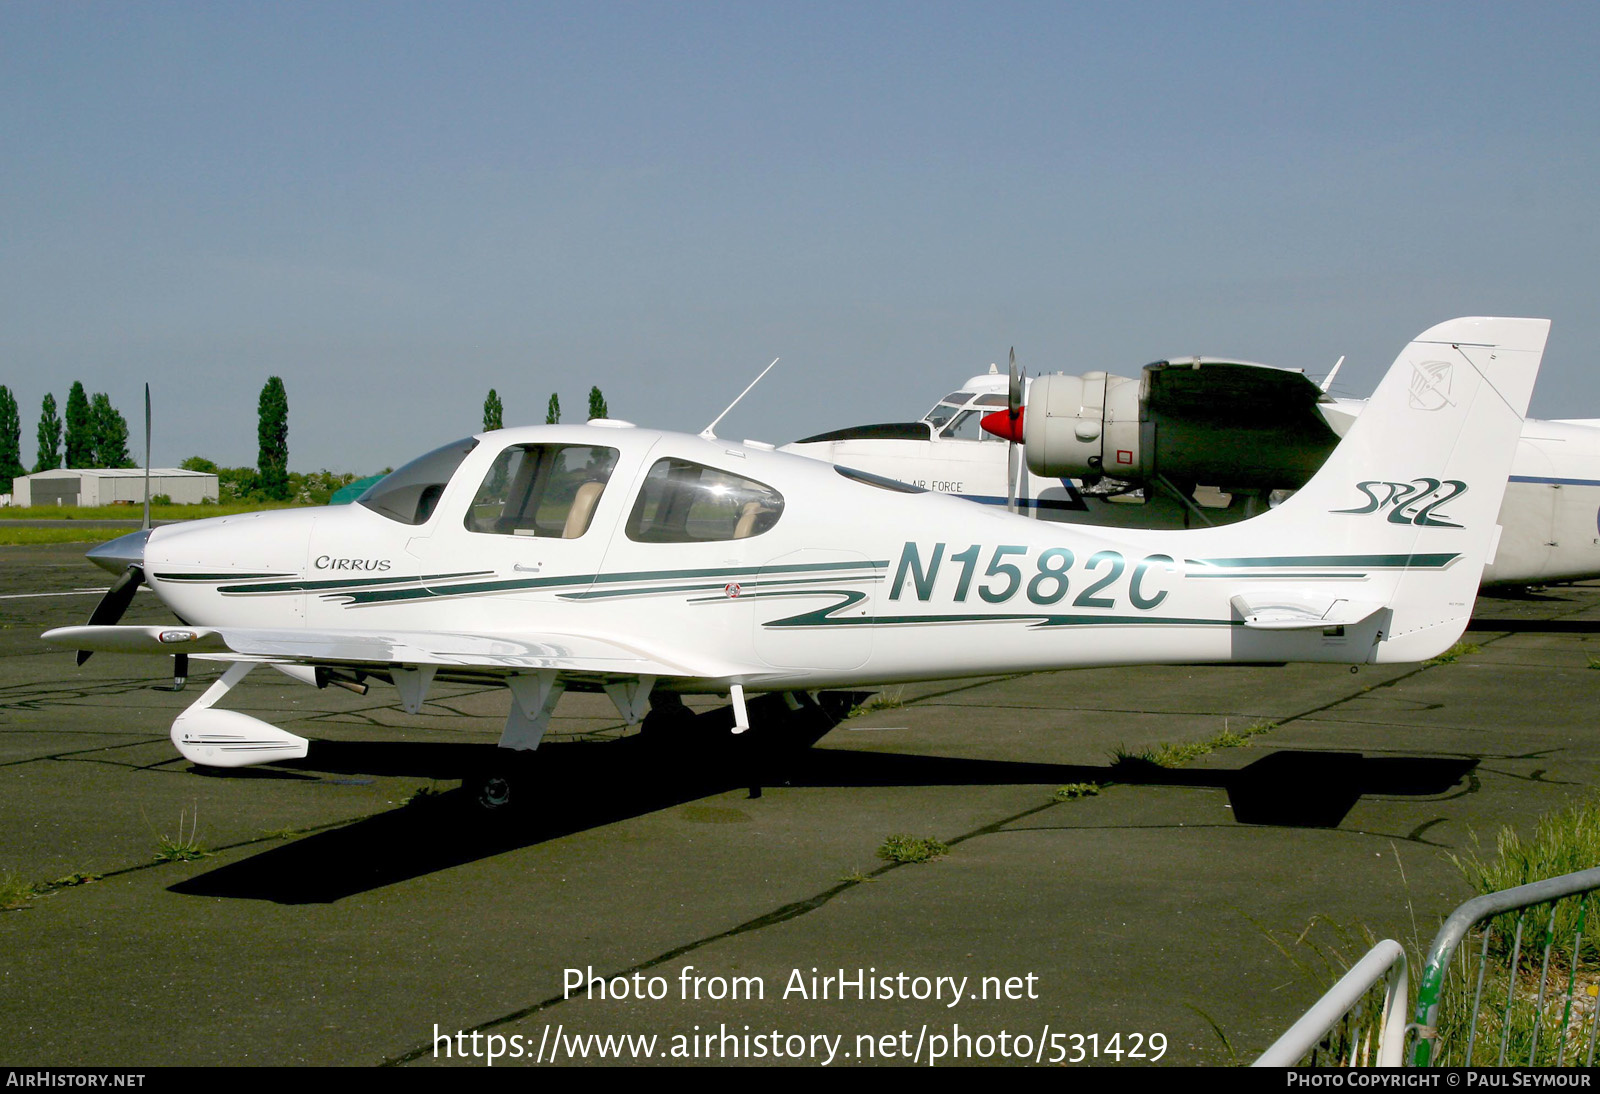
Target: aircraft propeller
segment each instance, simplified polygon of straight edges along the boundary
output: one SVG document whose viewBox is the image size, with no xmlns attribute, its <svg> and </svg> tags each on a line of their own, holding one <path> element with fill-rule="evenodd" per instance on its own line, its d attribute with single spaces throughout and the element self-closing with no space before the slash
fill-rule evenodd
<svg viewBox="0 0 1600 1094">
<path fill-rule="evenodd" d="M 1008 511 L 1016 513 L 1016 488 L 1018 472 L 1019 441 L 1022 435 L 1023 397 L 1022 377 L 1016 365 L 1014 346 L 1010 350 L 1007 402 L 1008 445 L 1007 460 L 1007 501 Z"/>
<path fill-rule="evenodd" d="M 89 626 L 114 625 L 119 621 L 131 603 L 139 585 L 144 579 L 143 568 L 137 565 L 129 565 L 94 609 L 88 622 Z M 81 667 L 92 655 L 92 651 L 78 650 L 75 662 Z"/>
<path fill-rule="evenodd" d="M 86 556 L 98 566 L 120 575 L 94 609 L 88 622 L 90 626 L 113 625 L 119 622 L 146 576 L 142 567 L 144 546 L 152 528 L 150 502 L 151 409 L 149 386 L 145 383 L 145 493 L 143 523 L 140 531 L 116 538 L 91 550 Z M 76 664 L 81 666 L 91 657 L 93 651 L 79 650 L 76 654 Z"/>
</svg>

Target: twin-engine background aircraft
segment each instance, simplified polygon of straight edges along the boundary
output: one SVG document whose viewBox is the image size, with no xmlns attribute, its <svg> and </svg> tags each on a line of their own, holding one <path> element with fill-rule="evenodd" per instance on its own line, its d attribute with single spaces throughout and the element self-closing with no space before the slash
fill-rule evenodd
<svg viewBox="0 0 1600 1094">
<path fill-rule="evenodd" d="M 249 671 L 266 663 L 310 684 L 392 682 L 407 710 L 418 711 L 435 679 L 503 684 L 512 693 L 500 756 L 536 748 L 564 691 L 604 691 L 631 725 L 650 707 L 670 713 L 685 694 L 729 694 L 736 733 L 750 727 L 747 693 L 777 693 L 802 706 L 812 690 L 1082 666 L 1209 662 L 1385 662 L 1422 660 L 1448 648 L 1465 629 L 1486 558 L 1492 556 L 1504 486 L 1549 330 L 1546 319 L 1462 318 L 1433 327 L 1404 349 L 1358 419 L 1319 470 L 1288 501 L 1245 522 L 1179 531 L 1044 523 L 754 443 L 660 432 L 614 421 L 501 430 L 450 443 L 396 470 L 351 505 L 212 518 L 129 535 L 91 552 L 102 565 L 125 570 L 88 625 L 51 630 L 44 638 L 72 649 L 192 656 L 229 663 L 223 675 L 172 724 L 173 743 L 194 764 L 227 767 L 305 757 L 308 740 L 217 704 Z M 116 625 L 139 583 L 146 583 L 183 622 L 168 626 Z M 477 791 L 487 805 L 507 801 L 510 783 L 494 774 Z"/>
<path fill-rule="evenodd" d="M 1308 480 L 1362 411 L 1366 401 L 1327 396 L 1332 373 L 1320 388 L 1300 371 L 1228 359 L 1192 356 L 1155 362 L 1133 378 L 1098 372 L 1025 378 L 1012 366 L 1009 377 L 993 366 L 944 397 L 919 421 L 842 428 L 784 445 L 781 450 L 824 459 L 1045 520 L 1126 527 L 1177 528 L 1231 523 L 1255 515 Z M 1600 421 L 1525 421 L 1499 518 L 1504 534 L 1484 576 L 1484 585 L 1521 585 L 1600 578 Z M 1453 399 L 1448 373 L 1415 377 L 1419 399 Z"/>
</svg>

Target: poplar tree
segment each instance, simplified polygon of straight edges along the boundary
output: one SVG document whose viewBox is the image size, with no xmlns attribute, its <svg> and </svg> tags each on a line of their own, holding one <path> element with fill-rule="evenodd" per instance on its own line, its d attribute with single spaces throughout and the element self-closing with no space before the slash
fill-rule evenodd
<svg viewBox="0 0 1600 1094">
<path fill-rule="evenodd" d="M 267 497 L 276 500 L 288 500 L 290 495 L 288 476 L 288 409 L 286 392 L 281 378 L 274 376 L 269 378 L 260 393 L 258 408 L 258 457 L 259 487 Z"/>
<path fill-rule="evenodd" d="M 65 411 L 65 467 L 75 469 L 94 467 L 94 440 L 89 400 L 81 381 L 74 381 L 69 391 Z"/>
<path fill-rule="evenodd" d="M 483 407 L 483 430 L 486 432 L 503 428 L 503 409 L 502 402 L 495 389 L 490 388 Z"/>
<path fill-rule="evenodd" d="M 546 423 L 548 425 L 558 424 L 560 419 L 560 407 L 558 395 L 552 392 L 547 408 Z"/>
<path fill-rule="evenodd" d="M 35 473 L 61 468 L 61 456 L 62 424 L 57 412 L 57 406 L 52 393 L 46 393 L 43 398 L 42 408 L 37 430 L 37 459 L 33 469 Z"/>
<path fill-rule="evenodd" d="M 95 393 L 92 397 L 90 407 L 90 427 L 93 449 L 93 463 L 88 466 L 108 468 L 130 468 L 136 466 L 127 450 L 128 428 L 125 419 L 112 405 L 106 393 Z"/>
<path fill-rule="evenodd" d="M 14 479 L 27 473 L 20 460 L 20 421 L 19 410 L 15 399 L 8 387 L 0 384 L 0 493 L 10 493 Z"/>
<path fill-rule="evenodd" d="M 609 416 L 606 402 L 598 386 L 592 386 L 587 400 L 589 404 L 588 413 L 588 419 L 605 418 Z"/>
</svg>

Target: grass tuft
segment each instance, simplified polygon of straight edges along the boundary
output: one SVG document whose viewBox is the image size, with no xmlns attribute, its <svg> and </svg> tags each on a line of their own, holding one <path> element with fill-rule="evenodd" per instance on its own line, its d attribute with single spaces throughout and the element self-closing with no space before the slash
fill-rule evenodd
<svg viewBox="0 0 1600 1094">
<path fill-rule="evenodd" d="M 896 863 L 922 863 L 948 853 L 949 846 L 936 838 L 921 838 L 898 833 L 887 838 L 877 851 L 878 857 Z"/>
<path fill-rule="evenodd" d="M 847 712 L 846 718 L 853 718 L 873 713 L 880 710 L 897 709 L 905 705 L 904 686 L 889 687 L 876 693 Z"/>
<path fill-rule="evenodd" d="M 1424 663 L 1430 665 L 1455 663 L 1463 657 L 1480 653 L 1482 648 L 1475 644 L 1462 641 L 1456 643 L 1449 650 Z"/>
<path fill-rule="evenodd" d="M 415 790 L 402 804 L 402 808 L 409 807 L 424 807 L 438 804 L 446 793 L 433 784 Z"/>
<path fill-rule="evenodd" d="M 1532 836 L 1525 839 L 1512 827 L 1503 827 L 1496 838 L 1494 857 L 1484 858 L 1477 833 L 1470 834 L 1473 848 L 1464 855 L 1450 857 L 1476 891 L 1486 894 L 1590 868 L 1600 862 L 1600 799 L 1586 799 L 1556 812 L 1544 814 L 1536 822 Z M 1558 907 L 1553 934 L 1558 938 L 1571 938 L 1578 925 L 1582 902 L 1568 899 Z M 1496 940 L 1490 949 L 1503 944 L 1503 951 L 1509 953 L 1516 917 L 1510 913 L 1493 921 Z M 1600 961 L 1600 948 L 1591 929 L 1584 930 L 1583 961 Z"/>
<path fill-rule="evenodd" d="M 34 898 L 42 893 L 41 887 L 24 879 L 19 875 L 8 872 L 0 875 L 0 910 L 17 910 L 27 907 Z"/>
<path fill-rule="evenodd" d="M 198 806 L 185 831 L 185 823 L 189 812 L 181 809 L 176 834 L 171 836 L 164 833 L 156 833 L 157 851 L 154 857 L 156 862 L 194 861 L 206 857 L 210 854 L 198 840 Z"/>
<path fill-rule="evenodd" d="M 1263 719 L 1252 722 L 1242 730 L 1233 731 L 1226 718 L 1224 729 L 1211 737 L 1200 741 L 1177 743 L 1161 743 L 1135 753 L 1120 745 L 1111 754 L 1113 767 L 1144 764 L 1168 768 L 1182 767 L 1200 757 L 1221 749 L 1248 746 L 1252 738 L 1277 728 L 1277 723 Z"/>
<path fill-rule="evenodd" d="M 101 880 L 103 875 L 96 873 L 77 871 L 60 877 L 50 882 L 48 886 L 51 890 L 74 887 L 91 883 Z"/>
<path fill-rule="evenodd" d="M 1065 785 L 1057 788 L 1053 793 L 1054 800 L 1061 802 L 1073 801 L 1086 797 L 1099 795 L 1101 788 L 1101 784 L 1093 782 L 1080 782 Z"/>
</svg>

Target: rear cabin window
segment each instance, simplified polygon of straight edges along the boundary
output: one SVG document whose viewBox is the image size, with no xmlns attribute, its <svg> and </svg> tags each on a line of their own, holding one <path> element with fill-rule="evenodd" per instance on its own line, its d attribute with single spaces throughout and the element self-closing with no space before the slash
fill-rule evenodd
<svg viewBox="0 0 1600 1094">
<path fill-rule="evenodd" d="M 469 437 L 438 448 L 406 464 L 375 483 L 356 499 L 357 503 L 392 520 L 411 525 L 421 525 L 429 519 L 445 487 L 466 456 L 476 447 L 477 440 Z"/>
<path fill-rule="evenodd" d="M 465 527 L 472 532 L 518 536 L 575 539 L 587 532 L 596 508 L 618 458 L 618 449 L 583 445 L 530 445 L 512 446 L 501 453 L 482 482 L 465 518 Z"/>
<path fill-rule="evenodd" d="M 784 505 L 782 495 L 767 485 L 720 470 L 679 459 L 667 458 L 655 462 L 647 476 L 625 528 L 629 539 L 640 542 L 706 542 L 745 539 L 764 533 L 776 524 Z"/>
</svg>

